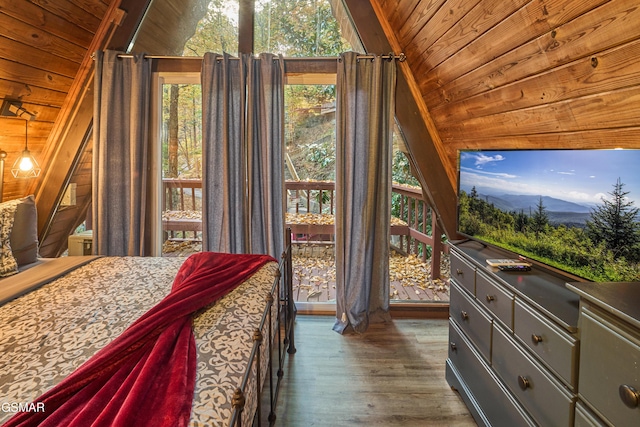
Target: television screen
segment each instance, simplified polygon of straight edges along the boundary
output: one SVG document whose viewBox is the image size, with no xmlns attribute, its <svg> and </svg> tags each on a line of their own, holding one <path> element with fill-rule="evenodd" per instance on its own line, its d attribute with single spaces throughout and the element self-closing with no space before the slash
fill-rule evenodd
<svg viewBox="0 0 640 427">
<path fill-rule="evenodd" d="M 483 150 L 479 151 L 461 151 L 459 158 L 458 231 L 468 237 L 501 247 L 526 257 L 590 280 L 601 281 L 640 281 L 640 150 Z"/>
</svg>

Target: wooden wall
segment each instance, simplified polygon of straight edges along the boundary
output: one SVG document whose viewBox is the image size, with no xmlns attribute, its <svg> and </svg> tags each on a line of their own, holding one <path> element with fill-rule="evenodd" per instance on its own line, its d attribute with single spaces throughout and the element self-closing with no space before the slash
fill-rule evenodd
<svg viewBox="0 0 640 427">
<path fill-rule="evenodd" d="M 640 148 L 640 2 L 635 0 L 372 0 L 380 18 L 388 28 L 386 32 L 392 43 L 407 55 L 407 64 L 437 132 L 435 143 L 440 144 L 449 176 L 455 188 L 458 149 L 475 148 Z"/>
<path fill-rule="evenodd" d="M 50 146 L 47 142 L 63 105 L 109 4 L 109 0 L 62 0 L 58 1 L 26 0 L 0 0 L 0 98 L 21 100 L 23 108 L 35 115 L 35 120 L 28 122 L 28 147 L 43 167 L 47 166 L 46 159 Z M 11 117 L 0 117 L 0 149 L 7 152 L 7 168 L 8 170 L 24 148 L 25 120 Z M 7 169 L 4 178 L 4 199 L 8 200 L 22 196 L 36 188 L 39 183 L 35 179 L 15 180 Z"/>
</svg>

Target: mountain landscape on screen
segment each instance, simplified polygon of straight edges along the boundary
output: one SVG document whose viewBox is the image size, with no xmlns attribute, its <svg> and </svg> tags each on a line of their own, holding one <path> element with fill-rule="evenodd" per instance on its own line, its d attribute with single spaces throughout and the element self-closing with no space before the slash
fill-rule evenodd
<svg viewBox="0 0 640 427">
<path fill-rule="evenodd" d="M 588 206 L 547 196 L 517 195 L 508 194 L 496 195 L 485 195 L 479 192 L 479 197 L 503 211 L 509 212 L 513 211 L 518 212 L 524 212 L 529 215 L 534 212 L 541 198 L 543 204 L 546 208 L 550 223 L 554 225 L 564 224 L 570 226 L 584 227 L 595 205 Z"/>
<path fill-rule="evenodd" d="M 458 229 L 463 235 L 507 249 L 516 253 L 593 280 L 617 281 L 640 280 L 640 176 L 636 169 L 640 161 L 640 150 L 485 150 L 459 152 Z"/>
</svg>

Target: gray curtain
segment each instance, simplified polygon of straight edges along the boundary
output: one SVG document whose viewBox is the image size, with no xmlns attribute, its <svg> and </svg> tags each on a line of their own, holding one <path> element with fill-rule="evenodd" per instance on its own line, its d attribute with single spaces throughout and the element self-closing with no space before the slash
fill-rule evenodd
<svg viewBox="0 0 640 427">
<path fill-rule="evenodd" d="M 151 233 L 147 210 L 149 193 L 147 189 L 148 181 L 147 162 L 151 80 L 151 63 L 140 54 L 131 58 L 118 58 L 119 52 L 114 51 L 98 52 L 94 61 L 96 65 L 93 132 L 93 246 L 95 254 L 117 256 L 144 256 L 150 254 Z"/>
<path fill-rule="evenodd" d="M 209 53 L 204 56 L 202 74 L 203 110 L 203 199 L 204 203 L 203 236 L 205 250 L 236 253 L 266 253 L 276 257 L 280 256 L 284 247 L 284 68 L 282 58 L 276 58 L 272 55 L 262 54 L 258 59 L 246 54 L 234 59 L 227 54 L 221 55 Z"/>
<path fill-rule="evenodd" d="M 279 258 L 284 249 L 284 216 L 286 208 L 284 166 L 284 63 L 282 58 L 269 54 L 261 54 L 258 59 L 247 56 L 244 57 L 247 62 L 250 79 L 248 83 L 247 106 L 248 125 L 247 140 L 250 147 L 248 151 L 249 193 L 251 241 L 251 253 L 266 253 Z"/>
<path fill-rule="evenodd" d="M 341 334 L 348 331 L 365 332 L 370 323 L 389 321 L 389 259 L 392 139 L 396 73 L 395 62 L 377 56 L 373 59 L 358 58 L 358 54 L 349 52 L 341 55 L 338 66 L 337 84 L 336 201 L 336 315 L 337 319 L 333 329 Z"/>
</svg>

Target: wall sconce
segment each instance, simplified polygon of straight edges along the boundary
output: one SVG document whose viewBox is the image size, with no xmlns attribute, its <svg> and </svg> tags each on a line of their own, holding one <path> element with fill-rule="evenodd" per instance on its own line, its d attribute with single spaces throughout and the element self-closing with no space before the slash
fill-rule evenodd
<svg viewBox="0 0 640 427">
<path fill-rule="evenodd" d="M 13 165 L 11 171 L 14 178 L 33 178 L 39 176 L 41 169 L 34 157 L 30 154 L 27 143 L 28 121 L 25 121 L 25 148 L 20 156 Z"/>
</svg>

